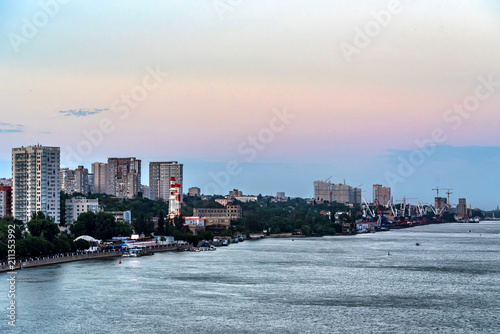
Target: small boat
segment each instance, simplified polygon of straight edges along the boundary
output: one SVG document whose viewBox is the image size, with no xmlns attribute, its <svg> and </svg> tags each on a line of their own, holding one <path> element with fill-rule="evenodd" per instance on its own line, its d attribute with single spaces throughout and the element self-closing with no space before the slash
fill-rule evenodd
<svg viewBox="0 0 500 334">
<path fill-rule="evenodd" d="M 147 249 L 139 248 L 131 248 L 127 250 L 129 251 L 124 252 L 123 257 L 132 257 L 151 256 L 155 253 Z"/>
<path fill-rule="evenodd" d="M 420 245 L 417 241 L 416 246 L 420 246 Z"/>
</svg>

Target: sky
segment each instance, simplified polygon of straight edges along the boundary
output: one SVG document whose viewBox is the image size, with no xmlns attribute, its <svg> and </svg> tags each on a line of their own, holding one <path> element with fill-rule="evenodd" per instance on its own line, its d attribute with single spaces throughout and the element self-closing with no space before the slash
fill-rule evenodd
<svg viewBox="0 0 500 334">
<path fill-rule="evenodd" d="M 61 147 L 62 167 L 90 166 L 93 161 L 106 161 L 108 157 L 136 157 L 142 160 L 142 184 L 148 184 L 148 161 L 176 160 L 184 164 L 184 189 L 196 185 L 205 193 L 226 193 L 235 187 L 247 194 L 273 194 L 284 190 L 288 196 L 312 197 L 314 180 L 327 180 L 361 187 L 368 202 L 372 197 L 372 185 L 378 183 L 392 187 L 395 202 L 404 196 L 432 203 L 436 186 L 452 189 L 451 204 L 465 197 L 472 206 L 490 210 L 500 205 L 500 150 L 498 126 L 500 122 L 500 5 L 496 0 L 346 1 L 272 1 L 227 0 L 115 1 L 44 0 L 37 2 L 8 0 L 0 2 L 0 177 L 11 177 L 11 147 L 38 144 Z"/>
</svg>

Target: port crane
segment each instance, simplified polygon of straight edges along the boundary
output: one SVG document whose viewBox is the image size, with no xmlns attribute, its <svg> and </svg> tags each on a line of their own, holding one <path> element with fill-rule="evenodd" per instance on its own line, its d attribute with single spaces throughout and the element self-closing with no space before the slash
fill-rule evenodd
<svg viewBox="0 0 500 334">
<path fill-rule="evenodd" d="M 382 224 L 382 220 L 383 214 L 380 209 L 380 207 L 379 209 L 380 204 L 376 198 L 374 201 L 374 206 L 375 204 L 378 212 L 378 216 L 377 225 L 378 226 L 380 227 Z"/>
<path fill-rule="evenodd" d="M 366 214 L 369 214 L 371 218 L 375 217 L 375 215 L 373 211 L 371 209 L 369 205 L 364 197 L 362 197 L 363 207 L 364 205 L 363 213 L 364 218 L 369 216 Z"/>
<path fill-rule="evenodd" d="M 407 198 L 404 196 L 402 200 L 398 200 L 398 202 L 402 202 L 403 203 L 402 214 L 401 216 L 403 217 L 407 216 L 405 215 L 406 211 L 406 206 L 407 202 L 405 201 L 412 199 L 418 199 L 416 198 Z M 411 216 L 411 205 L 409 201 L 408 204 L 409 206 L 408 211 L 408 215 Z"/>
</svg>

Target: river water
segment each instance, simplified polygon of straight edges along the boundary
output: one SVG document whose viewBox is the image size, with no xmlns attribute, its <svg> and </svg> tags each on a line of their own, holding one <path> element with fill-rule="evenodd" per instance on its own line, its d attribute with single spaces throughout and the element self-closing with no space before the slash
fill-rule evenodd
<svg viewBox="0 0 500 334">
<path fill-rule="evenodd" d="M 37 333 L 323 333 L 500 333 L 500 223 L 482 222 L 478 224 L 447 224 L 353 236 L 298 239 L 269 239 L 239 243 L 210 252 L 158 253 L 151 257 L 118 259 L 94 260 L 28 269 L 18 271 L 16 285 L 17 325 L 14 330 L 8 326 L 6 316 L 0 325 L 0 332 Z M 2 310 L 7 308 L 7 295 L 7 291 L 0 295 Z M 0 274 L 2 280 L 8 274 Z"/>
</svg>

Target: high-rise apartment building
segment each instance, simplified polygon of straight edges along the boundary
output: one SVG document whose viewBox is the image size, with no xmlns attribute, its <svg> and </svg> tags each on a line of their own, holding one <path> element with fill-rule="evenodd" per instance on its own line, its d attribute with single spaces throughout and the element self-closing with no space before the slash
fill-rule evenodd
<svg viewBox="0 0 500 334">
<path fill-rule="evenodd" d="M 12 188 L 13 187 L 9 186 L 0 185 L 0 217 L 3 217 L 12 216 Z"/>
<path fill-rule="evenodd" d="M 147 185 L 143 185 L 142 188 L 143 198 L 151 199 L 151 194 L 150 187 Z"/>
<path fill-rule="evenodd" d="M 342 203 L 359 204 L 361 203 L 361 189 L 352 187 L 348 185 L 344 184 L 334 184 L 330 182 L 320 181 L 314 181 L 314 196 L 316 200 L 322 200 L 326 201 Z"/>
<path fill-rule="evenodd" d="M 78 168 L 74 170 L 67 168 L 60 168 L 60 174 L 61 190 L 67 194 L 72 194 L 76 192 L 86 195 L 91 193 L 91 184 L 93 181 L 93 175 L 88 173 L 88 169 L 87 169 L 82 166 L 78 166 Z"/>
<path fill-rule="evenodd" d="M 108 158 L 107 178 L 107 192 L 108 194 L 123 198 L 132 198 L 137 195 L 141 188 L 141 160 L 139 160 L 134 157 L 128 157 L 124 158 Z"/>
<path fill-rule="evenodd" d="M 463 218 L 466 216 L 467 216 L 467 202 L 465 198 L 460 198 L 459 201 L 459 203 L 456 208 L 456 213 L 458 217 Z"/>
<path fill-rule="evenodd" d="M 389 187 L 385 187 L 379 184 L 375 184 L 374 186 L 373 184 L 373 201 L 374 203 L 376 199 L 380 205 L 387 205 L 391 198 L 391 188 Z"/>
<path fill-rule="evenodd" d="M 93 174 L 94 182 L 93 193 L 98 193 L 102 194 L 107 193 L 107 163 L 96 162 L 91 165 L 91 173 Z"/>
<path fill-rule="evenodd" d="M 75 192 L 76 192 L 76 182 L 75 171 L 71 169 L 67 168 L 61 168 L 60 171 L 60 177 L 61 191 L 62 191 L 67 194 L 71 194 Z"/>
<path fill-rule="evenodd" d="M 53 219 L 55 223 L 59 223 L 60 219 L 60 205 L 59 201 L 60 195 L 60 147 L 35 146 L 21 147 L 12 149 L 12 180 L 13 184 L 12 197 L 12 213 L 15 218 L 25 222 L 29 221 L 32 213 L 40 211 Z"/>
<path fill-rule="evenodd" d="M 170 194 L 170 183 L 171 177 L 174 177 L 177 183 L 181 185 L 180 189 L 181 199 L 182 201 L 183 187 L 183 164 L 180 164 L 176 161 L 165 161 L 161 162 L 149 162 L 149 179 L 150 195 L 152 200 L 159 200 L 168 201 Z"/>
</svg>

